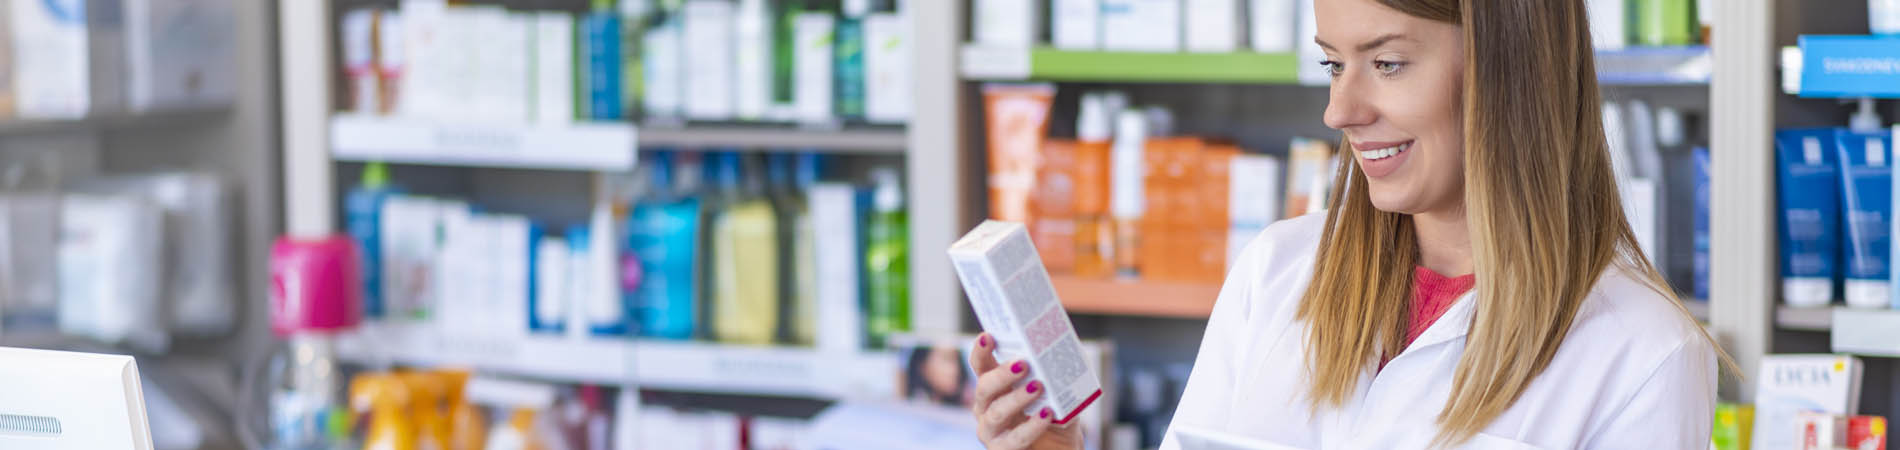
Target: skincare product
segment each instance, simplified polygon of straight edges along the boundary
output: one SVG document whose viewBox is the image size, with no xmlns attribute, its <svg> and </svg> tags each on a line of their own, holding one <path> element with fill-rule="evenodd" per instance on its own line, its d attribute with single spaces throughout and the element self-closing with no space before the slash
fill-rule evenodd
<svg viewBox="0 0 1900 450">
<path fill-rule="evenodd" d="M 991 84 L 984 87 L 986 126 L 988 137 L 989 188 L 991 217 L 998 220 L 1017 222 L 1027 222 L 1030 193 L 1037 183 L 1036 174 L 1040 151 L 1055 95 L 1055 86 L 1045 84 L 1029 85 Z"/>
<path fill-rule="evenodd" d="M 910 331 L 910 308 L 908 260 L 909 243 L 906 204 L 898 173 L 894 168 L 879 168 L 870 172 L 874 185 L 872 211 L 866 222 L 865 241 L 866 313 L 868 345 L 874 348 L 883 348 L 892 334 Z"/>
<path fill-rule="evenodd" d="M 1028 375 L 1017 389 L 1047 392 L 1022 411 L 1028 416 L 1048 418 L 1058 424 L 1066 424 L 1101 396 L 1102 390 L 1047 273 L 1042 266 L 1025 227 L 1016 223 L 986 221 L 949 247 L 948 251 L 982 327 L 993 339 L 998 361 L 1022 360 Z"/>
<path fill-rule="evenodd" d="M 1102 28 L 1102 49 L 1112 51 L 1169 52 L 1180 51 L 1183 47 L 1182 0 L 1102 0 L 1101 20 Z"/>
<path fill-rule="evenodd" d="M 1835 269 L 1841 249 L 1836 237 L 1841 229 L 1838 217 L 1842 210 L 1839 194 L 1838 152 L 1832 150 L 1836 143 L 1831 129 L 1801 129 L 1777 131 L 1778 219 L 1783 299 L 1792 307 L 1821 307 L 1830 303 L 1837 274 Z"/>
<path fill-rule="evenodd" d="M 1246 0 L 1184 0 L 1186 50 L 1193 52 L 1203 52 L 1220 53 L 1236 51 L 1241 46 L 1243 25 L 1240 3 Z"/>
<path fill-rule="evenodd" d="M 867 71 L 865 81 L 865 119 L 871 123 L 886 124 L 901 124 L 907 122 L 911 114 L 911 98 L 913 94 L 911 87 L 910 25 L 904 12 L 891 9 L 875 11 L 864 19 L 865 49 L 864 64 Z"/>
<path fill-rule="evenodd" d="M 1053 47 L 1064 50 L 1095 50 L 1100 48 L 1102 36 L 1100 15 L 1102 6 L 1102 0 L 1054 0 L 1051 5 L 1051 29 Z"/>
<path fill-rule="evenodd" d="M 1889 306 L 1890 283 L 1889 275 L 1892 210 L 1891 195 L 1893 170 L 1891 144 L 1886 133 L 1867 133 L 1841 130 L 1836 133 L 1842 201 L 1842 221 L 1846 239 L 1842 242 L 1843 260 L 1844 296 L 1849 307 L 1883 309 Z"/>
<path fill-rule="evenodd" d="M 1296 5 L 1294 0 L 1249 0 L 1249 21 L 1250 31 L 1249 35 L 1252 51 L 1264 53 L 1286 53 L 1295 51 L 1295 33 L 1299 20 L 1296 15 Z"/>
<path fill-rule="evenodd" d="M 684 6 L 683 13 L 686 78 L 685 116 L 689 119 L 714 121 L 729 120 L 734 116 L 735 65 L 735 4 L 728 0 L 690 0 Z"/>
</svg>

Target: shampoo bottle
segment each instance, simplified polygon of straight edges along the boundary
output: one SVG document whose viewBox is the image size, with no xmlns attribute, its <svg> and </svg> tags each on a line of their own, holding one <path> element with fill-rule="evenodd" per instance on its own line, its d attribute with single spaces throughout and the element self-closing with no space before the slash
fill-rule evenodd
<svg viewBox="0 0 1900 450">
<path fill-rule="evenodd" d="M 1109 215 L 1111 151 L 1111 123 L 1113 115 L 1107 97 L 1099 92 L 1083 95 L 1077 127 L 1078 140 L 1075 150 L 1075 172 L 1070 176 L 1074 183 L 1076 223 L 1074 273 L 1079 276 L 1100 278 L 1110 276 L 1114 271 L 1115 248 L 1112 222 Z"/>
<path fill-rule="evenodd" d="M 866 290 L 866 321 L 869 346 L 873 348 L 883 348 L 892 334 L 909 331 L 910 319 L 908 263 L 908 223 L 903 192 L 897 170 L 890 168 L 881 168 L 872 172 L 874 187 L 872 213 L 866 223 L 866 244 L 865 265 L 867 285 Z"/>
<path fill-rule="evenodd" d="M 641 336 L 666 339 L 691 339 L 697 328 L 699 294 L 698 290 L 701 207 L 699 199 L 686 195 L 675 185 L 673 153 L 657 152 L 650 156 L 649 171 L 652 194 L 634 206 L 629 220 L 627 241 L 638 265 L 640 283 L 633 293 L 635 315 Z"/>
<path fill-rule="evenodd" d="M 358 186 L 350 191 L 345 199 L 346 219 L 349 233 L 355 239 L 363 257 L 362 263 L 364 287 L 364 313 L 366 317 L 379 318 L 384 315 L 381 260 L 380 214 L 384 200 L 397 191 L 389 182 L 388 170 L 382 162 L 371 162 L 365 166 Z"/>
<path fill-rule="evenodd" d="M 865 45 L 864 20 L 870 11 L 870 0 L 844 0 L 836 26 L 833 42 L 833 55 L 836 60 L 833 80 L 837 114 L 841 119 L 849 121 L 862 120 L 865 116 Z"/>
<path fill-rule="evenodd" d="M 772 198 L 779 215 L 778 232 L 779 245 L 782 322 L 780 326 L 786 341 L 801 345 L 811 345 L 815 339 L 816 315 L 816 297 L 815 233 L 806 193 L 816 181 L 816 155 L 808 153 L 793 155 L 774 154 L 767 160 Z"/>
<path fill-rule="evenodd" d="M 714 229 L 712 258 L 714 262 L 713 313 L 712 330 L 716 339 L 723 342 L 753 345 L 771 344 L 777 332 L 779 302 L 777 214 L 770 200 L 763 193 L 763 182 L 754 164 L 753 177 L 745 178 L 745 164 L 737 154 L 721 154 L 714 162 L 717 181 L 729 202 L 722 205 L 713 220 Z"/>
</svg>

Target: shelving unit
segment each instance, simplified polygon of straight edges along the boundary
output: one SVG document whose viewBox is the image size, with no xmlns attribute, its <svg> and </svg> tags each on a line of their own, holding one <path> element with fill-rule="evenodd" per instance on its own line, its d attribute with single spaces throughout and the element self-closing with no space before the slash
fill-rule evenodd
<svg viewBox="0 0 1900 450">
<path fill-rule="evenodd" d="M 331 156 L 340 161 L 381 161 L 408 164 L 601 171 L 631 171 L 636 159 L 634 126 L 622 123 L 579 123 L 555 126 L 466 123 L 455 124 L 396 118 L 338 115 L 330 120 Z"/>
<path fill-rule="evenodd" d="M 1705 85 L 1709 83 L 1714 69 L 1711 49 L 1706 46 L 1685 46 L 1681 47 L 1631 47 L 1619 50 L 1597 51 L 1595 60 L 1600 83 L 1607 85 L 1641 86 L 1648 85 Z"/>
<path fill-rule="evenodd" d="M 1900 311 L 1892 310 L 1859 310 L 1840 308 L 1832 312 L 1830 332 L 1830 342 L 1833 351 L 1873 357 L 1900 358 Z"/>
<path fill-rule="evenodd" d="M 141 130 L 157 128 L 187 126 L 208 123 L 228 117 L 234 109 L 229 107 L 206 107 L 191 109 L 158 111 L 138 113 L 117 113 L 73 119 L 51 120 L 23 120 L 17 119 L 0 121 L 0 136 L 64 133 L 85 133 L 103 131 Z"/>
<path fill-rule="evenodd" d="M 967 45 L 961 49 L 961 72 L 966 79 L 999 81 L 1008 80 L 1146 82 L 1297 84 L 1298 57 L 1291 53 L 1258 53 L 1244 52 L 1222 53 L 1167 53 L 1100 51 L 1068 51 L 1045 47 L 1027 48 L 1003 48 Z"/>
<path fill-rule="evenodd" d="M 1781 306 L 1776 309 L 1775 326 L 1781 330 L 1802 331 L 1831 331 L 1834 313 L 1832 308 L 1800 308 L 1785 306 Z"/>
<path fill-rule="evenodd" d="M 1213 309 L 1221 286 L 1217 283 L 1184 283 L 1107 279 L 1095 279 L 1063 275 L 1052 276 L 1052 281 L 1065 307 L 1070 313 L 1200 319 L 1208 318 Z"/>
</svg>

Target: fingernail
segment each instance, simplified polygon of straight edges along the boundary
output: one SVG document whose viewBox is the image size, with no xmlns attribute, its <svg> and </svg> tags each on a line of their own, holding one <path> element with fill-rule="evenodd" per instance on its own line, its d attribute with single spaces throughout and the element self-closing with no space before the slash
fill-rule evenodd
<svg viewBox="0 0 1900 450">
<path fill-rule="evenodd" d="M 1052 411 L 1046 407 L 1041 409 L 1039 413 L 1040 418 L 1046 419 L 1050 417 Z"/>
<path fill-rule="evenodd" d="M 1026 368 L 1025 362 L 1019 361 L 1012 364 L 1011 369 L 1012 373 L 1016 373 L 1021 374 Z"/>
<path fill-rule="evenodd" d="M 979 346 L 986 348 L 990 346 L 990 337 L 986 335 L 979 338 Z"/>
<path fill-rule="evenodd" d="M 1032 381 L 1027 385 L 1026 389 L 1028 393 L 1037 393 L 1040 389 L 1040 385 L 1039 381 Z"/>
</svg>

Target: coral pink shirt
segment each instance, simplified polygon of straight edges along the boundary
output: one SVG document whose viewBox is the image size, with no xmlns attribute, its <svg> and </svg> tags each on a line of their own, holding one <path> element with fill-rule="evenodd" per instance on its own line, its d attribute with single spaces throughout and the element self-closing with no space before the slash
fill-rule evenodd
<svg viewBox="0 0 1900 450">
<path fill-rule="evenodd" d="M 1412 289 L 1413 293 L 1409 309 L 1407 329 L 1405 340 L 1407 348 L 1438 319 L 1465 293 L 1474 287 L 1475 275 L 1469 274 L 1457 277 L 1446 277 L 1420 265 L 1415 271 Z"/>
</svg>

